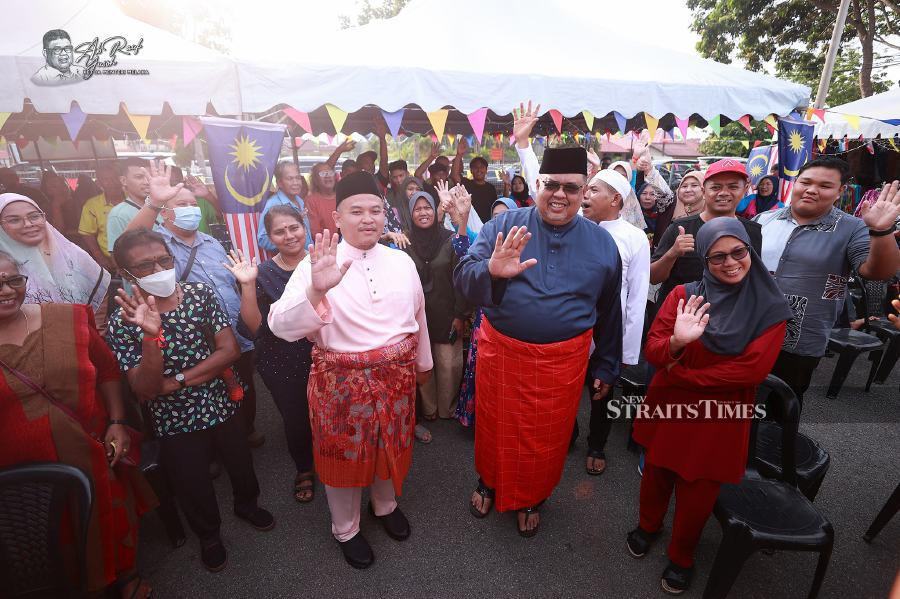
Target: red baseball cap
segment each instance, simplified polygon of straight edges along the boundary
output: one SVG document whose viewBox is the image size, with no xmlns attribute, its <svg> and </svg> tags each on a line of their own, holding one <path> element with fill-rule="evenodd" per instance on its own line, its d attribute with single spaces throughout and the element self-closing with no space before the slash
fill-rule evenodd
<svg viewBox="0 0 900 599">
<path fill-rule="evenodd" d="M 736 160 L 730 159 L 722 159 L 711 164 L 705 173 L 704 179 L 708 180 L 717 175 L 725 173 L 732 173 L 739 174 L 746 178 L 749 178 L 747 173 L 745 164 Z"/>
</svg>

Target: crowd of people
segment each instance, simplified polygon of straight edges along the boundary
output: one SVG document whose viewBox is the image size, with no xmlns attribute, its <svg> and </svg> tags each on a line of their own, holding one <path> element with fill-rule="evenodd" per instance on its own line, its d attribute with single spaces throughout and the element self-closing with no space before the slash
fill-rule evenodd
<svg viewBox="0 0 900 599">
<path fill-rule="evenodd" d="M 540 532 L 542 507 L 560 481 L 585 388 L 591 401 L 585 473 L 599 476 L 608 467 L 605 445 L 612 425 L 608 405 L 623 367 L 647 367 L 649 387 L 644 403 L 652 414 L 706 401 L 753 407 L 756 387 L 770 373 L 784 380 L 801 400 L 847 302 L 848 280 L 897 281 L 900 182 L 885 184 L 854 217 L 833 206 L 850 177 L 847 164 L 835 158 L 816 158 L 801 168 L 787 207 L 778 203 L 778 177 L 765 177 L 753 191 L 743 163 L 727 158 L 685 175 L 673 192 L 647 156 L 608 164 L 582 147 L 547 148 L 540 163 L 528 140 L 540 110 L 530 104 L 515 109 L 514 132 L 522 174 L 504 173 L 502 197 L 486 179 L 487 161 L 476 155 L 463 175 L 464 141 L 450 159 L 437 146 L 412 175 L 403 160 L 389 161 L 383 122 L 378 126 L 379 149 L 336 164 L 355 145 L 347 141 L 305 178 L 294 162 L 280 162 L 274 170 L 276 188 L 260 213 L 259 245 L 270 256 L 261 263 L 224 248 L 211 229 L 220 221 L 215 190 L 169 166 L 132 159 L 98 169 L 96 183 L 85 177 L 74 192 L 52 172 L 44 176 L 42 199 L 13 184 L 0 197 L 0 467 L 43 460 L 73 464 L 91 477 L 96 495 L 89 527 L 87 588 L 98 592 L 114 584 L 123 597 L 148 597 L 151 589 L 134 568 L 139 516 L 172 495 L 199 541 L 201 561 L 212 572 L 228 563 L 212 476 L 223 466 L 230 476 L 236 516 L 258 531 L 270 531 L 277 522 L 262 505 L 251 451 L 266 441 L 255 428 L 257 373 L 281 415 L 294 471 L 285 476 L 285 488 L 299 504 L 313 503 L 321 481 L 341 555 L 355 568 L 367 568 L 375 557 L 360 527 L 362 488 L 370 488 L 369 509 L 392 539 L 404 541 L 412 526 L 398 505 L 416 444 L 433 440 L 427 422 L 449 418 L 474 429 L 477 482 L 467 501 L 473 517 L 514 510 L 518 534 L 529 539 Z M 742 478 L 750 433 L 750 416 L 694 419 L 637 417 L 632 436 L 644 451 L 637 526 L 624 536 L 629 554 L 642 558 L 659 535 L 673 490 L 677 500 L 662 589 L 682 594 L 692 583 L 695 549 L 722 485 Z M 157 442 L 165 485 L 147 484 L 137 454 L 140 448 L 127 425 L 136 425 Z M 186 542 L 176 522 L 173 544 Z"/>
</svg>

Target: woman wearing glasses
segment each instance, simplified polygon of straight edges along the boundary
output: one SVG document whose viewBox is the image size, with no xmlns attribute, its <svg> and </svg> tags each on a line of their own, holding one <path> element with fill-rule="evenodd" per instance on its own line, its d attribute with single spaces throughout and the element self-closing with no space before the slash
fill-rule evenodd
<svg viewBox="0 0 900 599">
<path fill-rule="evenodd" d="M 688 588 L 693 572 L 693 554 L 705 523 L 712 511 L 722 483 L 738 483 L 744 474 L 756 388 L 770 371 L 781 348 L 787 321 L 791 314 L 788 304 L 751 244 L 748 234 L 739 220 L 722 216 L 707 221 L 697 235 L 697 250 L 705 265 L 701 280 L 676 287 L 666 298 L 651 328 L 644 350 L 647 361 L 657 369 L 644 402 L 646 411 L 635 418 L 633 437 L 645 449 L 646 461 L 640 489 L 640 525 L 628 534 L 628 550 L 636 559 L 644 556 L 660 532 L 674 488 L 676 500 L 672 537 L 668 548 L 669 564 L 662 574 L 661 586 L 667 592 L 678 595 Z"/>
<path fill-rule="evenodd" d="M 310 193 L 305 197 L 312 237 L 326 229 L 335 230 L 335 225 L 332 214 L 336 209 L 336 198 L 335 191 L 336 177 L 332 166 L 324 162 L 315 164 L 312 168 L 310 178 Z"/>
<path fill-rule="evenodd" d="M 138 469 L 128 463 L 131 439 L 124 426 L 125 411 L 120 391 L 117 362 L 95 328 L 91 311 L 87 306 L 56 303 L 26 303 L 27 290 L 33 282 L 11 256 L 0 251 L 0 469 L 30 462 L 59 462 L 78 468 L 91 479 L 94 497 L 87 533 L 87 589 L 94 596 L 115 583 L 123 598 L 144 598 L 150 595 L 150 587 L 137 576 L 136 555 L 139 515 L 154 507 L 157 500 Z M 59 539 L 64 553 L 75 560 L 76 547 L 72 546 L 73 533 L 63 533 Z"/>
<path fill-rule="evenodd" d="M 9 254 L 21 265 L 22 273 L 30 279 L 25 294 L 24 303 L 67 303 L 89 305 L 97 315 L 96 320 L 99 329 L 105 325 L 106 295 L 110 279 L 109 273 L 99 266 L 89 254 L 73 243 L 48 223 L 45 214 L 34 201 L 20 194 L 6 193 L 0 195 L 0 250 Z"/>
<path fill-rule="evenodd" d="M 134 295 L 129 297 L 121 288 L 116 299 L 120 307 L 110 319 L 108 341 L 136 396 L 149 407 L 156 436 L 160 441 L 162 463 L 189 524 L 201 541 L 201 560 L 208 570 L 217 572 L 226 566 L 226 551 L 219 535 L 220 515 L 208 467 L 214 453 L 218 455 L 229 474 L 234 495 L 234 514 L 258 530 L 269 531 L 276 524 L 271 514 L 257 505 L 259 487 L 254 470 L 243 419 L 237 416 L 240 398 L 230 394 L 222 373 L 241 355 L 228 315 L 222 310 L 212 289 L 203 283 L 176 281 L 175 262 L 161 234 L 143 229 L 134 229 L 116 239 L 113 255 L 125 278 L 132 282 Z"/>
</svg>

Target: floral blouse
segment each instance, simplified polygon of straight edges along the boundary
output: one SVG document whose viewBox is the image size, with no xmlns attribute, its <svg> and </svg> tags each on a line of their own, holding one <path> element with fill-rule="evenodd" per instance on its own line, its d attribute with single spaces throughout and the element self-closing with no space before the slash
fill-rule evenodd
<svg viewBox="0 0 900 599">
<path fill-rule="evenodd" d="M 165 342 L 163 349 L 163 376 L 170 377 L 193 367 L 210 356 L 214 349 L 206 339 L 230 325 L 230 320 L 220 307 L 216 297 L 210 287 L 202 283 L 182 283 L 183 297 L 181 304 L 171 311 L 162 314 L 162 332 Z M 228 420 L 237 410 L 240 404 L 229 400 L 226 384 L 222 378 L 216 378 L 201 384 L 187 387 L 168 395 L 160 396 L 147 402 L 155 432 L 160 437 L 208 429 Z M 143 334 L 137 326 L 125 322 L 119 308 L 109 321 L 108 342 L 123 372 L 138 366 L 141 360 Z"/>
</svg>

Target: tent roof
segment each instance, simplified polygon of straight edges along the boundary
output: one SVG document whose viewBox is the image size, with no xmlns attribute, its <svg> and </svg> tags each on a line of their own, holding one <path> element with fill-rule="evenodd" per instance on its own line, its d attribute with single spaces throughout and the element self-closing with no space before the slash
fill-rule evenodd
<svg viewBox="0 0 900 599">
<path fill-rule="evenodd" d="M 658 118 L 670 113 L 683 118 L 696 113 L 706 118 L 721 114 L 734 120 L 747 113 L 760 120 L 771 113 L 786 114 L 808 102 L 810 88 L 691 55 L 653 47 L 640 37 L 602 29 L 602 20 L 586 18 L 597 13 L 597 5 L 589 0 L 520 0 L 513 5 L 499 0 L 456 0 L 451 9 L 441 0 L 414 0 L 396 17 L 330 35 L 321 53 L 314 50 L 322 44 L 307 44 L 299 59 L 277 60 L 271 58 L 296 56 L 297 40 L 278 36 L 261 37 L 253 57 L 239 57 L 241 91 L 245 112 L 262 112 L 281 102 L 307 113 L 329 103 L 351 113 L 369 104 L 391 112 L 414 103 L 427 112 L 451 106 L 467 114 L 485 106 L 498 115 L 507 115 L 522 99 L 531 99 L 570 118 L 586 110 L 599 117 L 616 111 L 628 118 L 646 112 Z M 430 31 L 441 43 L 426 44 Z M 614 48 L 622 54 L 618 57 L 600 48 Z"/>
<path fill-rule="evenodd" d="M 824 123 L 817 123 L 815 132 L 818 137 L 824 138 L 831 137 L 840 138 L 846 136 L 855 138 L 862 134 L 865 138 L 890 137 L 900 134 L 900 86 L 885 92 L 832 108 L 826 110 Z M 859 127 L 854 127 L 843 115 L 860 116 Z"/>
<path fill-rule="evenodd" d="M 88 114 L 118 114 L 122 102 L 133 115 L 158 115 L 164 112 L 164 104 L 168 103 L 176 114 L 196 115 L 205 113 L 210 102 L 219 114 L 239 114 L 241 110 L 236 68 L 232 61 L 209 49 L 127 16 L 110 0 L 77 0 L 66 2 L 55 0 L 27 0 L 5 10 L 7 26 L 0 41 L 0 112 L 22 112 L 27 97 L 37 111 L 43 113 L 68 113 L 73 100 Z M 99 43 L 113 36 L 124 36 L 129 44 L 143 38 L 143 47 L 136 56 L 119 55 L 117 69 L 147 69 L 150 75 L 95 75 L 89 79 L 56 86 L 37 85 L 31 81 L 32 75 L 46 63 L 42 55 L 42 37 L 46 31 L 58 28 L 69 32 L 74 46 L 99 38 Z"/>
</svg>

